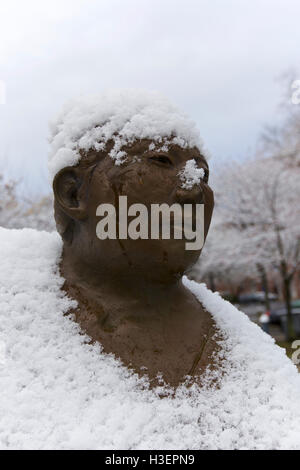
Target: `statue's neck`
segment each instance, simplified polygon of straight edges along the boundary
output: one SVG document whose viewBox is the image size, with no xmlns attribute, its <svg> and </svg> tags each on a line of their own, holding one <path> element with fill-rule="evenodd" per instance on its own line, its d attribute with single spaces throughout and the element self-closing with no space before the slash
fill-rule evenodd
<svg viewBox="0 0 300 470">
<path fill-rule="evenodd" d="M 159 282 L 159 280 L 147 280 L 141 276 L 132 276 L 128 268 L 126 276 L 120 272 L 116 273 L 109 269 L 105 272 L 78 262 L 64 252 L 61 264 L 61 272 L 66 281 L 63 289 L 78 302 L 78 307 L 74 310 L 75 318 L 82 328 L 93 341 L 97 341 L 102 345 L 104 352 L 111 353 L 122 360 L 123 364 L 133 369 L 140 374 L 147 374 L 155 386 L 157 374 L 161 373 L 167 383 L 176 386 L 184 380 L 185 376 L 201 374 L 211 362 L 210 355 L 217 348 L 213 338 L 216 333 L 212 319 L 195 298 L 183 285 L 181 280 L 170 282 Z"/>
<path fill-rule="evenodd" d="M 114 271 L 110 269 L 101 269 L 101 265 L 96 267 L 77 259 L 66 250 L 64 250 L 61 265 L 61 274 L 66 279 L 66 284 L 80 295 L 83 300 L 104 309 L 117 312 L 121 315 L 126 309 L 134 304 L 136 309 L 140 308 L 141 312 L 145 310 L 145 305 L 150 310 L 160 310 L 173 303 L 179 295 L 181 298 L 186 290 L 182 284 L 181 279 L 172 278 L 166 279 L 162 279 L 150 278 L 129 268 L 125 271 Z M 119 307 L 115 309 L 111 307 L 115 305 Z M 145 272 L 147 275 L 147 270 L 145 267 Z"/>
</svg>

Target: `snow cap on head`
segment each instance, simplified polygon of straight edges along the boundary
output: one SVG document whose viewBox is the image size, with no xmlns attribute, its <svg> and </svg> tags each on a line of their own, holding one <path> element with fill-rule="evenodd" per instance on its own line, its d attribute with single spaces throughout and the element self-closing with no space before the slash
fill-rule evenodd
<svg viewBox="0 0 300 470">
<path fill-rule="evenodd" d="M 126 153 L 122 150 L 123 146 L 131 143 L 138 139 L 149 139 L 153 140 L 152 149 L 159 148 L 166 150 L 168 144 L 173 143 L 185 148 L 197 146 L 203 155 L 203 146 L 198 132 L 194 123 L 183 113 L 170 104 L 168 100 L 156 92 L 128 89 L 130 90 L 112 90 L 100 95 L 77 99 L 67 103 L 55 121 L 50 124 L 51 134 L 50 140 L 51 148 L 49 159 L 49 168 L 51 180 L 63 168 L 76 165 L 81 158 L 80 150 L 87 151 L 91 149 L 104 150 L 107 142 L 113 139 L 114 145 L 109 154 L 117 166 L 121 164 L 126 160 Z"/>
</svg>

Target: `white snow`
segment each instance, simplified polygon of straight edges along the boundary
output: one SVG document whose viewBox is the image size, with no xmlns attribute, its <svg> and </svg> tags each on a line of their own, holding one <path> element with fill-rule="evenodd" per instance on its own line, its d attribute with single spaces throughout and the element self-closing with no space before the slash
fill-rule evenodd
<svg viewBox="0 0 300 470">
<path fill-rule="evenodd" d="M 185 166 L 179 173 L 179 177 L 181 181 L 181 187 L 184 189 L 190 190 L 195 186 L 199 185 L 201 181 L 204 177 L 205 173 L 204 169 L 198 167 L 196 162 L 195 159 L 191 159 L 186 162 Z"/>
<path fill-rule="evenodd" d="M 76 165 L 80 159 L 80 149 L 85 150 L 93 149 L 104 150 L 106 142 L 113 138 L 114 146 L 110 153 L 116 164 L 120 166 L 126 159 L 126 153 L 122 150 L 123 146 L 132 142 L 136 139 L 149 138 L 159 145 L 167 149 L 167 144 L 172 142 L 184 148 L 196 146 L 204 153 L 201 140 L 193 122 L 183 113 L 170 104 L 168 100 L 156 92 L 130 89 L 126 90 L 112 90 L 98 96 L 83 97 L 66 104 L 56 120 L 51 123 L 51 135 L 50 139 L 51 149 L 49 160 L 49 168 L 52 179 L 63 167 Z"/>
<path fill-rule="evenodd" d="M 160 398 L 159 390 L 147 390 L 147 383 L 131 373 L 113 356 L 102 353 L 100 346 L 88 344 L 88 339 L 70 317 L 64 315 L 75 302 L 65 297 L 60 290 L 63 280 L 58 273 L 57 266 L 61 253 L 62 243 L 58 235 L 29 229 L 13 230 L 0 229 L 1 262 L 0 277 L 0 343 L 6 356 L 0 363 L 0 448 L 5 449 L 219 449 L 271 449 L 300 448 L 300 379 L 296 368 L 269 336 L 264 333 L 243 314 L 202 285 L 184 279 L 184 283 L 213 315 L 224 339 L 222 343 L 223 369 L 219 373 L 219 387 L 214 389 L 208 384 L 215 375 L 212 371 L 206 374 L 206 387 L 179 388 L 174 397 Z"/>
</svg>

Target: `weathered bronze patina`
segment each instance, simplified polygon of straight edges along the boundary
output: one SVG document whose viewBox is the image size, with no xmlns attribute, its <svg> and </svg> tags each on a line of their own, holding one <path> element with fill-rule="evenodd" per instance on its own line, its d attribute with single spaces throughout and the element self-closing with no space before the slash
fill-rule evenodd
<svg viewBox="0 0 300 470">
<path fill-rule="evenodd" d="M 141 374 L 147 374 L 154 385 L 158 373 L 171 386 L 178 386 L 187 376 L 198 377 L 212 361 L 212 355 L 217 347 L 215 338 L 216 328 L 211 316 L 182 284 L 182 276 L 198 259 L 200 252 L 185 250 L 185 240 L 108 240 L 100 240 L 96 235 L 96 226 L 99 220 L 95 212 L 100 203 L 118 204 L 118 196 L 127 195 L 129 204 L 142 203 L 149 207 L 153 203 L 205 204 L 205 237 L 208 232 L 214 205 L 213 193 L 208 184 L 208 164 L 197 148 L 184 149 L 176 145 L 170 146 L 167 152 L 149 151 L 149 139 L 134 142 L 125 149 L 128 156 L 126 162 L 118 167 L 108 155 L 112 142 L 107 146 L 106 151 L 83 153 L 78 166 L 65 168 L 58 173 L 54 179 L 55 211 L 57 226 L 64 242 L 63 254 L 60 269 L 65 281 L 64 290 L 79 303 L 74 317 L 93 341 L 101 342 L 104 352 L 112 353 L 126 365 Z M 191 190 L 183 190 L 180 184 L 178 173 L 189 159 L 195 159 L 198 166 L 206 170 L 202 183 Z"/>
</svg>

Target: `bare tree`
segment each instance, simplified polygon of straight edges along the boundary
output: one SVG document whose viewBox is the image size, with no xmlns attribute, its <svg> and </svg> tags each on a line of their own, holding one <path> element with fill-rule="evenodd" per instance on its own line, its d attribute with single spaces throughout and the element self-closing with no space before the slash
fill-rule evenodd
<svg viewBox="0 0 300 470">
<path fill-rule="evenodd" d="M 275 269 L 279 273 L 287 310 L 288 332 L 289 339 L 294 337 L 291 306 L 291 284 L 300 266 L 300 167 L 296 164 L 291 164 L 290 160 L 281 159 L 274 157 L 256 159 L 241 165 L 229 165 L 223 170 L 221 179 L 217 185 L 216 194 L 218 223 L 214 226 L 209 248 L 212 254 L 204 258 L 202 267 L 206 273 L 221 270 L 243 276 L 260 275 L 264 283 L 267 283 L 265 277 L 267 272 Z"/>
</svg>

